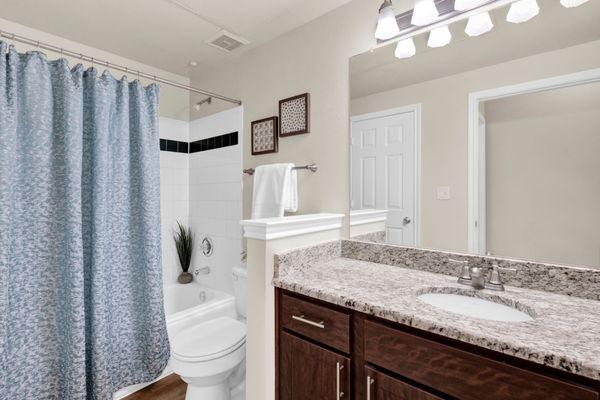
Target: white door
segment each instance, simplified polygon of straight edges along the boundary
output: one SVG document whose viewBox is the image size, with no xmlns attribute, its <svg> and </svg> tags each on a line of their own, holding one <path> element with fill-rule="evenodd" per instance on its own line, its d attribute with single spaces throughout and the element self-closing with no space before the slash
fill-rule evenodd
<svg viewBox="0 0 600 400">
<path fill-rule="evenodd" d="M 372 118 L 367 117 L 352 121 L 351 163 L 352 184 L 351 208 L 355 210 L 366 209 L 388 209 L 388 215 L 386 231 L 388 243 L 410 246 L 416 246 L 415 216 L 415 197 L 416 189 L 415 168 L 416 112 L 413 110 Z"/>
</svg>

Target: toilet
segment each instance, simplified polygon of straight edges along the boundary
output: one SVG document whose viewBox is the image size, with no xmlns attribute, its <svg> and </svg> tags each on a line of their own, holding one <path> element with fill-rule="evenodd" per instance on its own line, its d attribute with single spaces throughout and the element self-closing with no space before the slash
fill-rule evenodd
<svg viewBox="0 0 600 400">
<path fill-rule="evenodd" d="M 236 306 L 239 318 L 219 317 L 193 326 L 179 332 L 171 341 L 171 366 L 174 372 L 179 375 L 187 383 L 186 400 L 230 400 L 231 390 L 230 378 L 234 371 L 241 369 L 245 357 L 246 339 L 245 310 L 246 268 L 236 266 L 233 270 L 234 288 L 236 300 Z"/>
</svg>

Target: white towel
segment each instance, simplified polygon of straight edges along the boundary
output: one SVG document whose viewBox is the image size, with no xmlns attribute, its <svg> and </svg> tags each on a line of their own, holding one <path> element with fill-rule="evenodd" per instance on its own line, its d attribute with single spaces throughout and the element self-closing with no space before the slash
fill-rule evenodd
<svg viewBox="0 0 600 400">
<path fill-rule="evenodd" d="M 290 164 L 291 166 L 288 176 L 288 179 L 286 179 L 286 186 L 284 194 L 284 210 L 287 212 L 298 212 L 298 192 L 297 175 L 297 171 L 293 168 L 295 164 Z"/>
<path fill-rule="evenodd" d="M 295 166 L 289 163 L 284 164 L 274 164 L 259 166 L 255 168 L 253 194 L 252 215 L 252 219 L 279 217 L 283 217 L 285 211 L 297 211 L 298 206 L 297 179 L 296 171 L 291 169 Z"/>
</svg>

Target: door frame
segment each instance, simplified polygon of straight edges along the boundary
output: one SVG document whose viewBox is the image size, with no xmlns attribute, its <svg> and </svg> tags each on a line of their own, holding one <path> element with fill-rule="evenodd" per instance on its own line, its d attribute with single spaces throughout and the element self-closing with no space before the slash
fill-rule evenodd
<svg viewBox="0 0 600 400">
<path fill-rule="evenodd" d="M 470 93 L 468 101 L 468 243 L 469 253 L 482 255 L 486 253 L 486 207 L 485 142 L 485 129 L 483 133 L 479 128 L 480 120 L 480 103 L 486 101 L 574 86 L 592 83 L 600 82 L 600 68 L 589 70 L 511 85 Z"/>
<path fill-rule="evenodd" d="M 420 247 L 421 215 L 421 207 L 420 203 L 421 191 L 421 103 L 411 105 L 388 109 L 380 111 L 362 114 L 350 117 L 350 138 L 349 142 L 350 152 L 349 162 L 350 170 L 349 176 L 350 184 L 350 191 L 349 195 L 350 199 L 350 211 L 352 211 L 352 165 L 353 127 L 354 123 L 367 120 L 374 119 L 412 112 L 414 117 L 415 136 L 414 141 L 414 213 L 416 221 L 414 223 L 414 247 Z"/>
</svg>

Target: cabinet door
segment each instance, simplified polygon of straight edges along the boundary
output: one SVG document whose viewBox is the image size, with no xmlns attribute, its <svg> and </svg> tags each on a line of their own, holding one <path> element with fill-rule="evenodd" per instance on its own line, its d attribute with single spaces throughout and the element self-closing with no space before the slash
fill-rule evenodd
<svg viewBox="0 0 600 400">
<path fill-rule="evenodd" d="M 281 332 L 281 339 L 280 380 L 279 384 L 280 400 L 342 400 L 350 398 L 350 359 L 325 349 L 285 332 Z"/>
<path fill-rule="evenodd" d="M 442 400 L 442 399 L 427 392 L 372 369 L 373 368 L 365 367 L 366 387 L 365 391 L 366 395 L 366 400 Z"/>
</svg>

